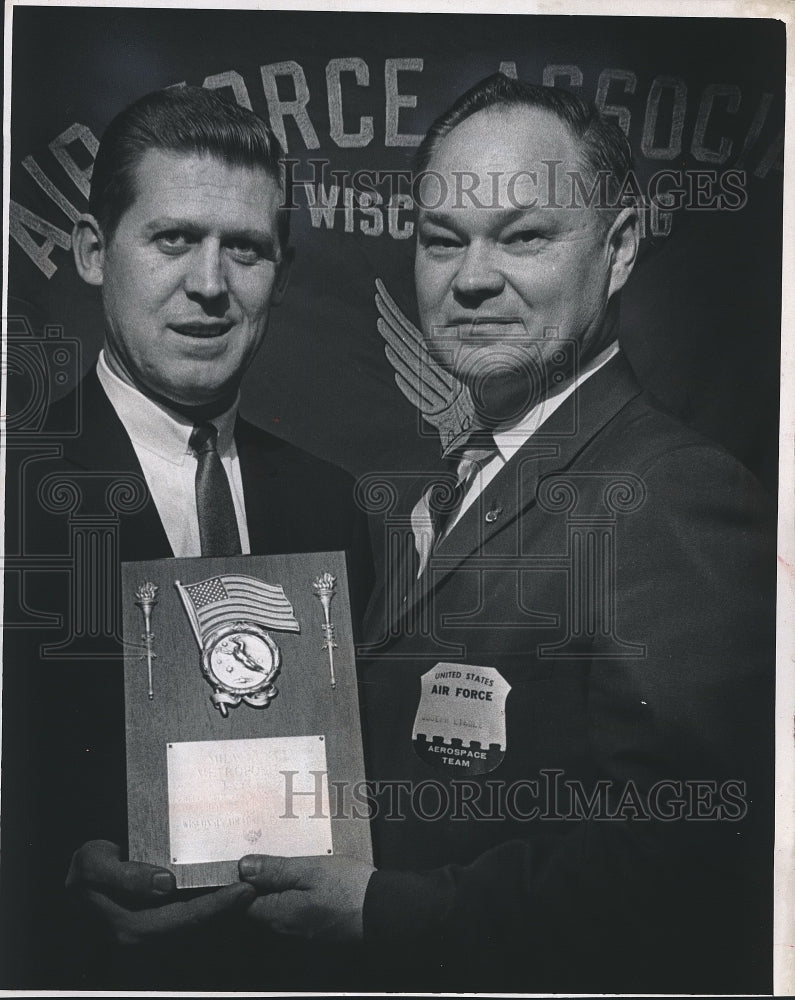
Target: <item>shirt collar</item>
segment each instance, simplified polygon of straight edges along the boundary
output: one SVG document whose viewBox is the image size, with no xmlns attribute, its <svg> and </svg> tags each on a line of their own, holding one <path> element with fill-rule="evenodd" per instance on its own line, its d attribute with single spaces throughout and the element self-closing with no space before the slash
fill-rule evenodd
<svg viewBox="0 0 795 1000">
<path fill-rule="evenodd" d="M 131 439 L 134 445 L 175 464 L 181 464 L 190 453 L 188 444 L 194 425 L 192 421 L 151 399 L 119 378 L 109 367 L 102 349 L 97 362 L 97 375 L 104 390 Z M 239 395 L 230 408 L 211 421 L 218 431 L 217 449 L 220 456 L 228 453 L 232 447 L 234 427 L 239 401 Z"/>
<path fill-rule="evenodd" d="M 562 404 L 572 394 L 592 375 L 614 357 L 619 351 L 618 341 L 614 341 L 581 369 L 574 378 L 562 388 L 553 391 L 543 400 L 535 406 L 518 421 L 509 427 L 494 431 L 493 437 L 503 460 L 507 463 L 532 435 Z"/>
</svg>

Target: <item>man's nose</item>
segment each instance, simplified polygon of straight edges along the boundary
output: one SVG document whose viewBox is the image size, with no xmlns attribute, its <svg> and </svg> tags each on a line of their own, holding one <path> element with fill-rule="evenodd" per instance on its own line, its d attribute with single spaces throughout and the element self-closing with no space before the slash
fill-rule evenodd
<svg viewBox="0 0 795 1000">
<path fill-rule="evenodd" d="M 190 253 L 185 280 L 185 289 L 188 294 L 210 300 L 216 299 L 227 291 L 227 285 L 223 252 L 219 241 L 210 239 L 201 241 Z"/>
<path fill-rule="evenodd" d="M 498 266 L 493 249 L 477 241 L 473 241 L 466 247 L 458 269 L 453 280 L 453 289 L 457 297 L 468 300 L 482 300 L 499 294 L 504 288 L 505 278 Z"/>
</svg>

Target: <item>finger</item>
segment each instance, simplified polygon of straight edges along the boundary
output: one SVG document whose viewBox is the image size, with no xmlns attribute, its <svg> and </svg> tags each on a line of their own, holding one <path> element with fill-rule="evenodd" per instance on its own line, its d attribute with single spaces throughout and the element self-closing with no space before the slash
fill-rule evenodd
<svg viewBox="0 0 795 1000">
<path fill-rule="evenodd" d="M 238 867 L 240 879 L 254 886 L 260 892 L 277 892 L 305 887 L 305 876 L 308 869 L 316 867 L 316 859 L 291 858 L 263 855 L 249 855 L 240 859 Z"/>
<path fill-rule="evenodd" d="M 257 896 L 253 886 L 241 882 L 226 886 L 189 900 L 168 903 L 158 907 L 136 910 L 128 910 L 101 892 L 86 890 L 85 897 L 102 916 L 110 927 L 116 940 L 122 944 L 137 944 L 159 936 L 198 927 L 226 912 L 247 908 Z"/>
<path fill-rule="evenodd" d="M 121 861 L 121 847 L 109 841 L 99 840 L 85 843 L 73 856 L 66 882 L 67 889 L 78 891 L 94 888 L 107 895 L 122 899 L 140 901 L 163 899 L 173 893 L 176 887 L 174 876 L 168 869 L 134 861 Z"/>
<path fill-rule="evenodd" d="M 305 904 L 304 895 L 301 891 L 288 890 L 288 891 L 257 896 L 248 908 L 246 912 L 247 917 L 264 924 L 279 933 L 286 934 L 306 933 L 307 929 L 304 918 L 305 912 Z"/>
</svg>

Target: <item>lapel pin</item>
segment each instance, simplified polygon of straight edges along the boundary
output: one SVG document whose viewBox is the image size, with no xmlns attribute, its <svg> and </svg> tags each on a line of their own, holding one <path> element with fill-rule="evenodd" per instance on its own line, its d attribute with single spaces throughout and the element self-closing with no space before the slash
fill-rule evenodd
<svg viewBox="0 0 795 1000">
<path fill-rule="evenodd" d="M 485 521 L 490 524 L 495 522 L 501 514 L 503 510 L 502 506 L 501 506 L 494 501 L 485 515 Z"/>
</svg>

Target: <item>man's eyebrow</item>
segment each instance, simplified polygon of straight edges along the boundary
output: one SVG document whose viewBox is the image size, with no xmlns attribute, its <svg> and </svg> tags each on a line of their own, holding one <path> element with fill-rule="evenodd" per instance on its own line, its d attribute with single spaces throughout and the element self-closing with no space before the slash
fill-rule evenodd
<svg viewBox="0 0 795 1000">
<path fill-rule="evenodd" d="M 482 210 L 487 211 L 497 224 L 503 226 L 508 224 L 515 220 L 532 216 L 544 217 L 540 212 L 541 206 L 525 206 L 518 205 L 496 209 L 486 206 Z M 456 208 L 443 210 L 421 208 L 420 215 L 420 223 L 437 225 L 456 230 L 461 223 L 461 214 Z M 467 205 L 462 207 L 471 208 Z"/>
<path fill-rule="evenodd" d="M 246 241 L 257 245 L 269 253 L 278 253 L 280 246 L 279 241 L 270 233 L 260 229 L 249 227 L 236 227 L 221 231 L 221 241 L 236 240 Z M 207 229 L 202 223 L 193 220 L 171 216 L 163 216 L 152 220 L 146 224 L 145 231 L 149 234 L 170 231 L 185 232 L 191 235 L 199 235 Z"/>
<path fill-rule="evenodd" d="M 253 243 L 266 250 L 271 251 L 275 251 L 279 246 L 278 240 L 274 239 L 273 235 L 268 232 L 253 228 L 244 227 L 226 230 L 222 233 L 222 242 L 225 240 L 239 240 Z"/>
<path fill-rule="evenodd" d="M 172 231 L 176 230 L 181 231 L 195 232 L 199 231 L 201 227 L 187 219 L 170 216 L 162 216 L 151 220 L 145 224 L 145 231 L 150 233 L 158 231 Z"/>
</svg>

